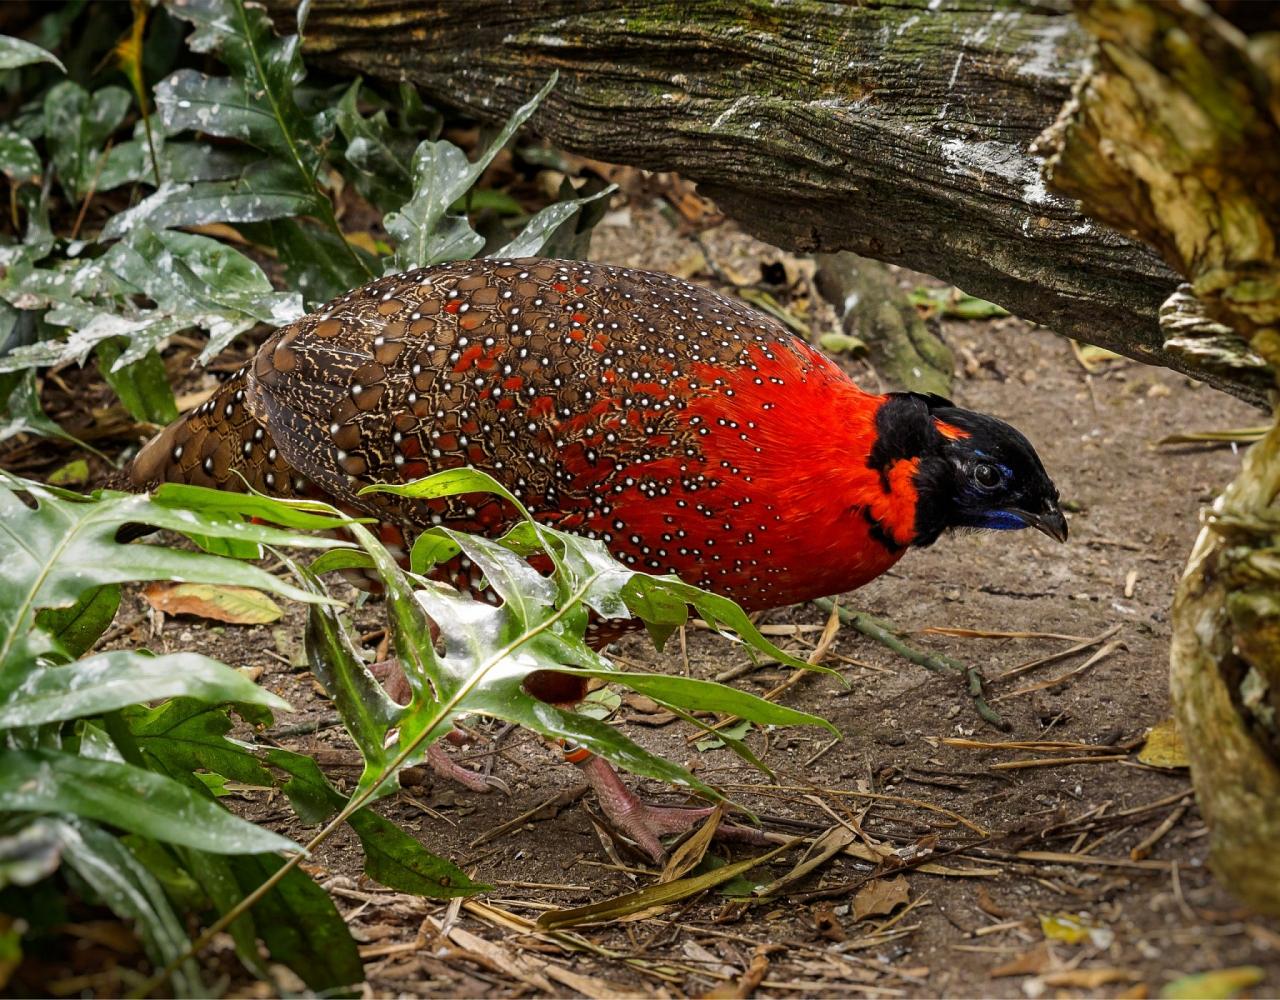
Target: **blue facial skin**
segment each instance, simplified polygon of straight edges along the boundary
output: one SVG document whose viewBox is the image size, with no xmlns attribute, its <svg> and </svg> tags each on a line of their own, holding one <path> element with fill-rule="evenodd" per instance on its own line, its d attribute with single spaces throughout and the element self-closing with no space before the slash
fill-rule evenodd
<svg viewBox="0 0 1280 1000">
<path fill-rule="evenodd" d="M 974 526 L 982 529 L 1005 530 L 1015 530 L 1025 528 L 1029 526 L 1021 516 L 1008 511 L 992 511 L 982 515 L 974 522 Z"/>
</svg>

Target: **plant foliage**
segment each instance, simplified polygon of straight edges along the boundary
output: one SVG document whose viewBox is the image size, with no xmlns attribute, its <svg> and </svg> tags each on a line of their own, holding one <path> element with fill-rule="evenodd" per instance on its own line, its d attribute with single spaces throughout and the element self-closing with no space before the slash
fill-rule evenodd
<svg viewBox="0 0 1280 1000">
<path fill-rule="evenodd" d="M 168 529 L 207 544 L 223 539 L 256 556 L 264 545 L 331 549 L 332 539 L 226 516 L 237 497 L 216 493 L 220 503 L 204 512 L 176 505 L 171 498 L 102 493 L 89 498 L 5 476 L 0 482 L 0 561 L 7 569 L 0 581 L 0 858 L 19 855 L 17 844 L 41 844 L 39 875 L 48 876 L 62 868 L 73 874 L 81 890 L 134 922 L 152 960 L 161 965 L 180 957 L 188 943 L 180 908 L 167 892 L 162 865 L 190 872 L 199 900 L 194 909 L 218 912 L 239 900 L 242 887 L 223 893 L 215 881 L 241 871 L 246 882 L 262 867 L 255 857 L 298 848 L 289 840 L 236 816 L 221 806 L 197 772 L 275 784 L 275 778 L 246 748 L 226 738 L 233 712 L 261 724 L 289 706 L 236 670 L 206 656 L 184 652 L 162 655 L 120 649 L 86 655 L 111 624 L 125 583 L 172 578 L 253 587 L 307 603 L 323 599 L 239 559 L 160 544 L 121 544 L 116 535 L 134 524 Z M 32 881 L 32 871 L 0 866 L 0 908 L 22 916 L 32 901 L 17 888 Z M 306 978 L 332 958 L 297 949 L 272 955 Z M 195 964 L 185 960 L 175 970 L 174 986 L 186 995 L 204 991 Z M 337 526 L 343 517 L 281 509 L 279 521 Z M 335 978 L 316 978 L 315 989 L 346 985 L 359 976 L 359 961 L 349 946 L 347 970 Z M 320 892 L 309 918 L 346 931 L 330 901 Z M 261 973 L 256 940 L 243 939 L 241 956 Z"/>
<path fill-rule="evenodd" d="M 338 94 L 308 82 L 298 34 L 277 37 L 264 10 L 244 0 L 185 0 L 154 12 L 135 4 L 133 29 L 113 53 L 124 86 L 59 78 L 64 68 L 52 54 L 23 40 L 0 37 L 0 70 L 39 66 L 46 89 L 35 92 L 11 127 L 0 127 L 0 171 L 10 189 L 12 234 L 0 246 L 0 409 L 7 406 L 13 433 L 56 434 L 39 416 L 30 371 L 98 356 L 123 404 L 140 421 L 164 420 L 173 400 L 156 357 L 174 334 L 197 328 L 209 335 L 198 362 L 207 362 L 237 336 L 259 324 L 280 325 L 382 273 L 477 255 L 489 247 L 503 254 L 536 254 L 553 244 L 566 249 L 575 214 L 613 189 L 566 197 L 527 219 L 515 204 L 522 232 L 479 236 L 466 213 L 478 178 L 555 84 L 554 78 L 511 119 L 473 164 L 456 145 L 439 137 L 440 118 L 406 85 L 388 102 L 357 79 Z M 188 24 L 187 51 L 219 60 L 224 76 L 180 66 L 146 91 L 147 18 Z M 346 234 L 338 221 L 335 197 L 349 183 L 383 213 L 392 245 Z M 82 223 L 95 196 L 125 189 L 131 204 L 93 230 Z M 278 259 L 285 290 L 277 290 L 259 265 L 265 254 Z M 69 233 L 50 226 L 54 209 L 73 221 Z M 237 238 L 238 245 L 188 230 L 194 227 Z M 14 336 L 26 313 L 36 318 L 25 337 Z"/>
</svg>

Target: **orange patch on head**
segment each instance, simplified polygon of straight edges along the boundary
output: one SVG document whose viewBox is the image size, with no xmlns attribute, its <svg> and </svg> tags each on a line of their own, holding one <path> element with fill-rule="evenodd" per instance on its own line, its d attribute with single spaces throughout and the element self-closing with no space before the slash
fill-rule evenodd
<svg viewBox="0 0 1280 1000">
<path fill-rule="evenodd" d="M 934 423 L 937 430 L 945 437 L 952 440 L 966 438 L 970 436 L 969 432 L 956 426 L 935 418 Z"/>
<path fill-rule="evenodd" d="M 902 545 L 908 544 L 915 534 L 915 519 L 918 494 L 913 481 L 919 466 L 919 458 L 897 460 L 886 473 L 891 489 L 883 500 L 874 505 L 873 512 L 877 520 L 891 535 L 893 539 Z"/>
</svg>

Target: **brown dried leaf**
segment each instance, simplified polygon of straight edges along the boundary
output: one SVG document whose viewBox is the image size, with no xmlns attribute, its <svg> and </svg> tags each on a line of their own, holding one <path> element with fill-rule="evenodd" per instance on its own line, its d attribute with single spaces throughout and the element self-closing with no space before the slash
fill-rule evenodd
<svg viewBox="0 0 1280 1000">
<path fill-rule="evenodd" d="M 723 816 L 723 805 L 717 805 L 698 830 L 680 844 L 670 857 L 659 878 L 659 883 L 671 882 L 697 867 L 701 862 L 718 829 Z"/>
<path fill-rule="evenodd" d="M 854 899 L 853 912 L 855 920 L 860 920 L 870 917 L 888 915 L 899 906 L 907 903 L 909 899 L 909 887 L 906 877 L 901 875 L 891 879 L 877 879 L 858 891 Z"/>
<path fill-rule="evenodd" d="M 1100 968 L 1074 969 L 1051 972 L 1043 976 L 1043 981 L 1046 985 L 1082 989 L 1097 989 L 1105 985 L 1122 982 L 1127 983 L 1141 981 L 1141 975 L 1131 970 L 1109 967 Z"/>
<path fill-rule="evenodd" d="M 1041 942 L 1039 945 L 990 970 L 989 977 L 993 978 L 1023 976 L 1039 976 L 1056 967 L 1059 963 L 1051 948 L 1047 942 Z"/>
<path fill-rule="evenodd" d="M 283 614 L 281 608 L 267 595 L 255 589 L 237 586 L 190 583 L 157 583 L 149 583 L 143 590 L 143 596 L 153 609 L 168 614 L 184 614 L 234 624 L 264 624 L 278 620 Z"/>
<path fill-rule="evenodd" d="M 578 907 L 546 911 L 539 916 L 536 925 L 539 930 L 548 931 L 590 923 L 596 924 L 618 920 L 651 909 L 665 907 L 722 884 L 772 859 L 801 841 L 798 837 L 762 855 L 722 867 L 701 875 L 653 885 L 600 902 Z"/>
<path fill-rule="evenodd" d="M 815 927 L 819 935 L 825 939 L 841 943 L 847 939 L 847 935 L 840 920 L 829 903 L 817 903 L 812 910 Z"/>
<path fill-rule="evenodd" d="M 767 885 L 759 887 L 754 893 L 758 896 L 766 896 L 775 895 L 809 875 L 847 847 L 856 839 L 855 833 L 846 826 L 836 826 L 829 829 L 814 841 L 797 864 L 786 874 Z"/>
<path fill-rule="evenodd" d="M 1168 718 L 1158 723 L 1149 730 L 1143 747 L 1137 755 L 1139 761 L 1154 767 L 1177 768 L 1189 768 L 1189 760 L 1174 718 Z"/>
<path fill-rule="evenodd" d="M 1016 913 L 995 902 L 985 886 L 979 886 L 977 894 L 977 905 L 982 911 L 995 918 L 1005 920 L 1012 918 Z"/>
</svg>

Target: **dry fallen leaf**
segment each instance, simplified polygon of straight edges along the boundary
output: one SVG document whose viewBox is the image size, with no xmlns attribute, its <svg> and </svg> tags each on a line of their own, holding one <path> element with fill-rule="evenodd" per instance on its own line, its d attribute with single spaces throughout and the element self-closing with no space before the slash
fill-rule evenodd
<svg viewBox="0 0 1280 1000">
<path fill-rule="evenodd" d="M 1141 979 L 1141 975 L 1133 971 L 1114 967 L 1061 970 L 1048 973 L 1041 978 L 1045 985 L 1081 989 L 1097 989 L 1105 985 L 1123 982 L 1135 982 Z"/>
<path fill-rule="evenodd" d="M 1000 920 L 1006 920 L 1011 918 L 1015 915 L 1015 911 L 1002 906 L 993 899 L 985 886 L 979 885 L 977 895 L 977 906 L 985 913 Z"/>
<path fill-rule="evenodd" d="M 1190 1000 L 1195 997 L 1201 1000 L 1229 1000 L 1263 981 L 1266 972 L 1258 966 L 1240 966 L 1184 976 L 1164 986 L 1160 993 L 1162 1000 Z"/>
<path fill-rule="evenodd" d="M 673 881 L 693 870 L 701 863 L 720 825 L 723 815 L 723 805 L 717 805 L 708 816 L 699 829 L 681 843 L 672 853 L 659 878 L 659 884 Z"/>
<path fill-rule="evenodd" d="M 908 882 L 905 876 L 898 876 L 892 879 L 878 879 L 859 890 L 854 899 L 853 912 L 855 920 L 861 920 L 868 917 L 888 915 L 899 906 L 908 902 L 909 896 Z"/>
<path fill-rule="evenodd" d="M 777 894 L 793 884 L 803 879 L 817 869 L 823 866 L 834 856 L 842 851 L 852 843 L 855 838 L 854 832 L 845 826 L 836 826 L 829 829 L 823 834 L 815 839 L 798 863 L 787 873 L 780 878 L 755 890 L 755 895 L 763 897 Z"/>
<path fill-rule="evenodd" d="M 760 856 L 724 866 L 704 874 L 653 885 L 600 902 L 572 908 L 550 910 L 541 914 L 535 924 L 539 930 L 549 931 L 590 923 L 596 924 L 619 920 L 644 911 L 657 910 L 681 901 L 708 889 L 714 888 L 759 865 L 766 863 L 785 851 L 803 842 L 801 838 L 796 838 Z"/>
<path fill-rule="evenodd" d="M 1078 362 L 1085 371 L 1092 374 L 1102 370 L 1107 362 L 1115 360 L 1123 360 L 1121 356 L 1104 348 L 1071 340 L 1072 350 Z"/>
<path fill-rule="evenodd" d="M 267 595 L 255 589 L 235 586 L 189 583 L 150 583 L 143 590 L 143 595 L 152 608 L 167 614 L 185 614 L 233 624 L 263 624 L 278 620 L 283 614 L 281 608 Z"/>
<path fill-rule="evenodd" d="M 1170 718 L 1158 723 L 1149 730 L 1143 747 L 1137 755 L 1139 761 L 1151 766 L 1170 768 L 1185 768 L 1189 766 L 1186 750 L 1174 719 Z"/>
<path fill-rule="evenodd" d="M 846 940 L 847 935 L 839 918 L 830 903 L 816 903 L 812 909 L 812 914 L 816 930 L 820 936 L 828 940 L 839 942 Z"/>
<path fill-rule="evenodd" d="M 707 260 L 701 249 L 695 249 L 668 267 L 669 273 L 686 280 L 706 270 L 707 266 Z"/>
<path fill-rule="evenodd" d="M 1046 939 L 1071 944 L 1079 944 L 1087 941 L 1098 947 L 1108 947 L 1115 936 L 1109 928 L 1096 924 L 1086 915 L 1063 912 L 1048 914 L 1040 914 L 1039 919 L 1042 931 Z"/>
<path fill-rule="evenodd" d="M 1060 965 L 1048 942 L 1041 942 L 1039 945 L 990 970 L 989 977 L 994 978 L 1020 976 L 1038 976 Z"/>
</svg>

